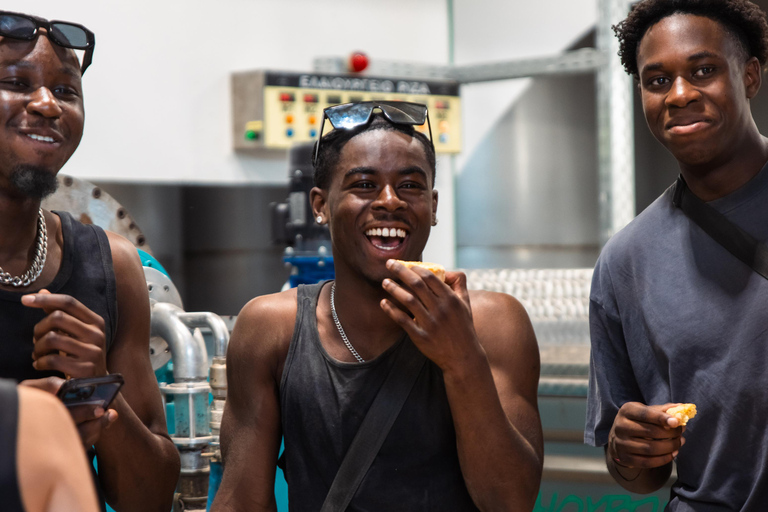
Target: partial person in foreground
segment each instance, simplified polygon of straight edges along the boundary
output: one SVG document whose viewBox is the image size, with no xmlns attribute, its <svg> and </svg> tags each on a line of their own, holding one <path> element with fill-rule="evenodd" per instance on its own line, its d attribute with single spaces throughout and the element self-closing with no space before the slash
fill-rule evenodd
<svg viewBox="0 0 768 512">
<path fill-rule="evenodd" d="M 84 116 L 82 74 L 90 63 L 95 42 L 93 33 L 80 25 L 67 22 L 50 22 L 30 15 L 0 11 L 0 238 L 0 376 L 33 385 L 55 394 L 65 376 L 79 378 L 121 373 L 126 383 L 108 410 L 86 406 L 70 409 L 83 445 L 99 459 L 97 487 L 116 511 L 169 511 L 179 471 L 179 455 L 167 433 L 160 394 L 149 359 L 149 299 L 140 260 L 134 246 L 124 238 L 91 225 L 84 225 L 67 213 L 42 210 L 41 200 L 56 189 L 58 172 L 78 147 L 83 131 Z M 85 51 L 80 64 L 75 50 Z"/>
<path fill-rule="evenodd" d="M 0 379 L 0 407 L 4 413 L 0 417 L 0 453 L 4 454 L 0 462 L 0 494 L 3 512 L 95 512 L 99 509 L 95 490 L 84 451 L 72 419 L 63 404 L 49 393 L 27 386 L 17 386 L 12 380 Z"/>
<path fill-rule="evenodd" d="M 425 105 L 390 102 L 367 102 L 331 107 L 324 113 L 336 129 L 319 140 L 315 158 L 315 185 L 310 196 L 316 222 L 330 226 L 336 279 L 251 300 L 240 313 L 228 348 L 228 394 L 221 432 L 224 473 L 213 511 L 275 511 L 274 482 L 281 436 L 286 440 L 281 464 L 288 481 L 290 510 L 392 510 L 405 511 L 532 510 L 538 491 L 542 468 L 542 433 L 537 404 L 539 352 L 526 310 L 510 295 L 467 290 L 465 274 L 446 271 L 445 282 L 424 267 L 408 268 L 397 260 L 420 260 L 436 217 L 435 156 L 431 139 L 413 128 L 428 121 Z M 389 432 L 346 508 L 322 508 L 339 468 L 369 409 L 392 371 L 395 380 L 405 376 L 411 362 L 419 368 L 411 389 Z"/>
<path fill-rule="evenodd" d="M 609 471 L 620 486 L 644 494 L 660 489 L 670 478 L 674 460 L 678 469 L 667 511 L 764 511 L 768 502 L 768 429 L 768 402 L 764 397 L 768 384 L 765 363 L 768 359 L 768 280 L 752 268 L 756 264 L 713 231 L 715 224 L 732 234 L 739 228 L 764 245 L 768 235 L 768 140 L 760 134 L 751 114 L 750 102 L 759 91 L 768 53 L 768 24 L 760 7 L 746 0 L 643 0 L 635 5 L 627 18 L 616 27 L 623 65 L 638 81 L 645 117 L 652 133 L 679 162 L 679 181 L 607 243 L 596 265 L 590 299 L 592 354 L 585 442 L 604 447 Z M 668 409 L 684 402 L 680 419 Z M 684 428 L 681 424 L 696 410 L 697 414 Z"/>
</svg>

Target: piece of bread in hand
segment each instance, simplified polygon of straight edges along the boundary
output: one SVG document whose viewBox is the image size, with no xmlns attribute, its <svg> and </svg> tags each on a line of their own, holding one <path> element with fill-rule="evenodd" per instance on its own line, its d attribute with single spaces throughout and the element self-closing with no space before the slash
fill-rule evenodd
<svg viewBox="0 0 768 512">
<path fill-rule="evenodd" d="M 434 263 L 417 261 L 413 261 L 395 260 L 397 261 L 405 266 L 410 269 L 411 268 L 417 266 L 424 268 L 428 270 L 437 276 L 441 281 L 445 282 L 445 268 L 441 265 Z"/>
<path fill-rule="evenodd" d="M 666 410 L 666 413 L 671 415 L 677 418 L 680 426 L 685 426 L 690 419 L 696 416 L 697 412 L 696 405 L 692 403 L 685 403 L 680 405 L 672 407 Z"/>
</svg>

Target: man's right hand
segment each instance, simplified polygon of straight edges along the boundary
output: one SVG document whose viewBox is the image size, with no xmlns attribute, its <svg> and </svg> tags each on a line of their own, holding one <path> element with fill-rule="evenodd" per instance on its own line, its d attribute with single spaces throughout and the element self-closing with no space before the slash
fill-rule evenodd
<svg viewBox="0 0 768 512">
<path fill-rule="evenodd" d="M 620 467 L 648 469 L 662 467 L 672 462 L 685 441 L 682 434 L 686 427 L 680 427 L 678 419 L 664 412 L 677 403 L 648 406 L 638 402 L 628 402 L 621 407 L 614 421 L 607 448 L 608 457 Z"/>
<path fill-rule="evenodd" d="M 100 407 L 95 407 L 87 405 L 82 405 L 68 408 L 69 412 L 72 417 L 84 446 L 88 449 L 97 442 L 100 437 L 103 430 L 109 427 L 117 418 L 117 412 L 113 409 L 109 409 L 105 411 Z M 19 385 L 40 389 L 55 395 L 65 380 L 54 376 L 45 378 L 24 380 Z"/>
</svg>

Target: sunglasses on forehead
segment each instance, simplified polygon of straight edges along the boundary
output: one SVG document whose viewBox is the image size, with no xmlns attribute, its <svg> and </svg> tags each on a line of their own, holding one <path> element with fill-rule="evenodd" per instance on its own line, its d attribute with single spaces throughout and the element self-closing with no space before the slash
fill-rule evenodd
<svg viewBox="0 0 768 512">
<path fill-rule="evenodd" d="M 0 36 L 22 40 L 34 40 L 40 28 L 45 28 L 49 39 L 61 47 L 82 50 L 86 50 L 81 65 L 81 74 L 85 72 L 86 68 L 91 64 L 95 42 L 95 37 L 93 33 L 81 25 L 63 21 L 49 21 L 39 17 L 5 11 L 0 11 Z"/>
<path fill-rule="evenodd" d="M 324 109 L 320 132 L 312 162 L 316 164 L 322 142 L 323 130 L 326 118 L 330 122 L 334 129 L 350 130 L 369 123 L 376 109 L 380 110 L 384 117 L 394 124 L 420 126 L 427 123 L 430 143 L 434 149 L 427 106 L 423 104 L 399 101 L 367 101 L 356 103 L 350 103 L 332 106 Z"/>
</svg>

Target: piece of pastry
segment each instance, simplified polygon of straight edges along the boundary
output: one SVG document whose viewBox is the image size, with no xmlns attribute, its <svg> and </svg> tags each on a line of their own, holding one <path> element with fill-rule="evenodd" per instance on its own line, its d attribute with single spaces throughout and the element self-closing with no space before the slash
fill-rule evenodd
<svg viewBox="0 0 768 512">
<path fill-rule="evenodd" d="M 697 412 L 696 405 L 692 403 L 685 403 L 677 406 L 671 407 L 665 412 L 677 418 L 679 422 L 680 426 L 685 426 L 690 419 L 696 416 Z"/>
<path fill-rule="evenodd" d="M 434 263 L 417 261 L 413 261 L 395 260 L 397 261 L 405 266 L 410 269 L 415 266 L 418 266 L 426 269 L 430 271 L 438 277 L 441 281 L 445 282 L 445 268 L 441 265 Z"/>
</svg>

